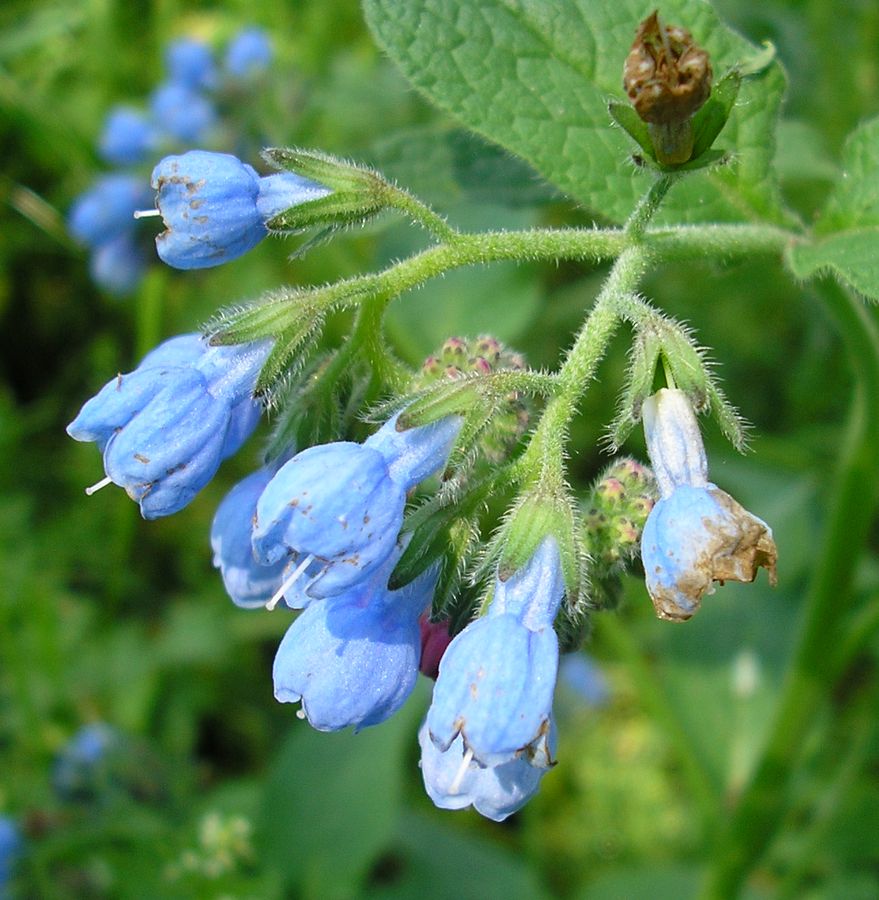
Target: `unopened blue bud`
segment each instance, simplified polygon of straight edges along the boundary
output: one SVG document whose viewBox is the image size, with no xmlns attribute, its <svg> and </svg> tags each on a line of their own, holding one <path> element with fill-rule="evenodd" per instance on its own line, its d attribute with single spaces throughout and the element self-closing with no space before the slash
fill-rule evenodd
<svg viewBox="0 0 879 900">
<path fill-rule="evenodd" d="M 286 463 L 268 485 L 257 506 L 257 519 L 252 540 L 259 559 L 268 565 L 294 554 L 300 559 L 312 557 L 323 565 L 323 571 L 308 587 L 309 595 L 322 598 L 343 591 L 372 574 L 390 556 L 402 525 L 406 494 L 411 488 L 444 464 L 461 424 L 460 417 L 450 417 L 442 422 L 398 432 L 393 418 L 363 444 L 339 442 L 308 448 Z"/>
<path fill-rule="evenodd" d="M 497 578 L 493 598 L 487 614 L 468 625 L 451 643 L 442 658 L 427 721 L 431 736 L 441 751 L 447 750 L 459 735 L 475 760 L 483 766 L 496 766 L 520 757 L 546 756 L 553 694 L 558 668 L 558 640 L 552 626 L 565 591 L 558 548 L 552 537 L 543 540 L 530 560 L 506 581 Z"/>
<path fill-rule="evenodd" d="M 259 190 L 259 177 L 253 168 L 231 155 L 201 151 L 191 151 L 180 156 L 171 156 L 164 159 L 153 170 L 151 184 L 157 191 L 157 204 L 167 230 L 156 238 L 156 246 L 160 258 L 169 265 L 182 269 L 194 269 L 215 266 L 239 257 L 260 242 L 267 233 L 255 203 Z"/>
<path fill-rule="evenodd" d="M 230 77 L 243 80 L 259 77 L 268 67 L 272 58 L 272 47 L 267 33 L 260 28 L 247 28 L 238 33 L 230 42 L 227 48 L 224 63 L 225 69 Z"/>
<path fill-rule="evenodd" d="M 421 749 L 421 770 L 426 792 L 437 807 L 452 810 L 462 809 L 471 806 L 482 815 L 497 822 L 502 821 L 523 807 L 538 789 L 541 778 L 548 771 L 555 753 L 556 733 L 554 723 L 550 724 L 549 740 L 546 749 L 549 756 L 530 761 L 522 756 L 494 766 L 483 766 L 476 762 L 459 735 L 445 751 L 441 750 L 431 738 L 426 720 L 419 731 L 419 742 Z"/>
<path fill-rule="evenodd" d="M 92 278 L 97 285 L 109 293 L 117 295 L 125 295 L 134 291 L 142 279 L 148 264 L 146 255 L 143 248 L 131 233 L 123 232 L 116 237 L 96 246 L 92 251 L 89 268 Z"/>
<path fill-rule="evenodd" d="M 192 89 L 215 87 L 217 79 L 213 55 L 210 48 L 199 40 L 184 37 L 174 40 L 167 45 L 165 52 L 165 62 L 170 81 Z"/>
<path fill-rule="evenodd" d="M 113 109 L 107 117 L 99 142 L 99 150 L 103 160 L 116 165 L 132 165 L 143 161 L 151 151 L 155 149 L 159 139 L 159 134 L 153 122 L 144 112 L 130 107 L 121 106 Z"/>
<path fill-rule="evenodd" d="M 209 131 L 215 126 L 217 119 L 216 109 L 211 101 L 201 93 L 184 84 L 172 81 L 159 86 L 153 93 L 150 99 L 151 113 L 158 127 L 177 140 L 187 143 L 194 143 L 204 140 Z"/>
</svg>

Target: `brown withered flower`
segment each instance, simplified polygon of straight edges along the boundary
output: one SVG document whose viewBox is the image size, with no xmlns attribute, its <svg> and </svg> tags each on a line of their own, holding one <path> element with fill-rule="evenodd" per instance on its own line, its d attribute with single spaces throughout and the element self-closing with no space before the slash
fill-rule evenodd
<svg viewBox="0 0 879 900">
<path fill-rule="evenodd" d="M 711 92 L 712 72 L 708 53 L 697 45 L 687 29 L 676 25 L 665 25 L 660 22 L 657 10 L 640 24 L 624 66 L 623 86 L 637 113 L 647 124 L 660 162 L 670 164 L 686 162 L 692 152 L 692 136 L 691 117 L 707 100 Z"/>
</svg>

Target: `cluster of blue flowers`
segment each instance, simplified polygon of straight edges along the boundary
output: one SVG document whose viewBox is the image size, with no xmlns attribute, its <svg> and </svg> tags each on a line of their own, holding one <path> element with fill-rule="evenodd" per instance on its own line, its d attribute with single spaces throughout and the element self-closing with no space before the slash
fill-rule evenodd
<svg viewBox="0 0 879 900">
<path fill-rule="evenodd" d="M 278 453 L 233 488 L 216 511 L 210 535 L 214 559 L 230 597 L 240 607 L 299 610 L 277 650 L 273 671 L 275 697 L 282 702 L 301 703 L 302 714 L 318 730 L 377 725 L 399 710 L 415 686 L 419 669 L 435 678 L 434 696 L 419 735 L 425 789 L 437 806 L 450 809 L 469 807 L 499 822 L 520 808 L 537 791 L 542 777 L 555 763 L 556 733 L 552 709 L 561 652 L 580 643 L 575 609 L 586 581 L 578 555 L 592 554 L 592 572 L 610 584 L 640 548 L 649 592 L 661 618 L 688 619 L 717 581 L 751 581 L 763 565 L 774 579 L 775 547 L 769 527 L 708 481 L 704 448 L 690 397 L 684 391 L 663 389 L 642 404 L 646 439 L 660 497 L 654 505 L 653 476 L 634 460 L 618 461 L 596 485 L 592 512 L 578 519 L 569 507 L 523 516 L 517 554 L 506 554 L 521 503 L 488 554 L 480 596 L 464 593 L 453 636 L 446 624 L 431 621 L 446 571 L 462 561 L 436 546 L 404 580 L 398 570 L 418 531 L 404 528 L 407 502 L 423 484 L 449 468 L 453 453 L 474 431 L 461 406 L 407 428 L 405 408 L 362 442 L 338 441 Z M 262 409 L 253 395 L 275 339 L 219 346 L 193 333 L 171 339 L 149 353 L 134 372 L 114 378 L 84 407 L 67 429 L 73 438 L 98 444 L 107 476 L 88 491 L 113 483 L 124 488 L 149 519 L 181 510 L 254 431 Z M 242 254 L 265 236 L 268 219 L 293 207 L 322 199 L 334 191 L 291 171 L 264 177 L 231 155 L 193 151 L 164 159 L 152 173 L 158 206 L 167 230 L 156 240 L 162 260 L 183 269 L 217 265 Z M 422 373 L 451 382 L 490 375 L 494 364 L 518 373 L 523 363 L 491 338 L 473 344 L 452 338 Z M 466 448 L 492 463 L 505 460 L 527 423 L 527 410 L 515 390 L 496 411 L 484 443 Z M 570 540 L 574 527 L 588 532 L 586 540 Z"/>
<path fill-rule="evenodd" d="M 162 153 L 186 148 L 196 143 L 226 143 L 233 139 L 217 106 L 223 101 L 233 102 L 237 96 L 256 84 L 271 62 L 272 48 L 264 30 L 248 27 L 229 42 L 222 63 L 218 63 L 210 47 L 198 40 L 183 37 L 168 44 L 165 55 L 167 78 L 154 90 L 145 109 L 129 105 L 116 106 L 108 114 L 97 146 L 102 160 L 121 169 L 102 175 L 73 203 L 68 220 L 71 235 L 91 250 L 90 271 L 95 282 L 110 293 L 127 294 L 141 281 L 152 255 L 149 248 L 150 236 L 138 224 L 133 213 L 153 205 L 149 182 L 144 173 L 135 168 Z"/>
</svg>

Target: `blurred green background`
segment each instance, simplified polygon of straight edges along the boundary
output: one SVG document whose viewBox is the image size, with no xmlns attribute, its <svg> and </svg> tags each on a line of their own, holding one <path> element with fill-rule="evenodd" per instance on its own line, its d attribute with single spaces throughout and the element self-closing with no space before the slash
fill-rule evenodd
<svg viewBox="0 0 879 900">
<path fill-rule="evenodd" d="M 815 559 L 852 384 L 840 341 L 811 289 L 796 285 L 777 262 L 667 266 L 647 280 L 644 292 L 669 314 L 687 320 L 717 360 L 729 395 L 754 426 L 751 454 L 738 458 L 710 424 L 706 435 L 714 480 L 773 526 L 780 550 L 780 587 L 725 585 L 685 627 L 656 621 L 641 581 L 628 579 L 622 611 L 598 616 L 588 651 L 608 680 L 609 700 L 596 708 L 563 681 L 559 689 L 559 766 L 545 778 L 539 796 L 504 825 L 433 809 L 420 784 L 415 733 L 430 692 L 425 682 L 395 720 L 360 734 L 317 735 L 271 695 L 271 661 L 288 617 L 234 609 L 212 567 L 207 535 L 216 503 L 258 462 L 259 435 L 185 511 L 150 523 L 114 488 L 87 499 L 81 490 L 102 475 L 96 448 L 69 441 L 63 430 L 84 400 L 161 338 L 197 327 L 221 305 L 251 297 L 279 283 L 319 283 L 375 268 L 417 247 L 418 235 L 391 217 L 288 263 L 288 246 L 273 240 L 223 268 L 185 274 L 154 266 L 135 297 L 114 300 L 90 283 L 85 255 L 67 236 L 63 217 L 101 168 L 94 146 L 107 108 L 121 101 L 141 103 L 161 77 L 163 44 L 189 34 L 219 45 L 246 23 L 266 27 L 277 51 L 266 88 L 247 115 L 261 142 L 318 147 L 377 165 L 469 228 L 591 223 L 593 216 L 553 197 L 502 153 L 492 153 L 422 102 L 374 46 L 355 0 L 197 3 L 102 0 L 7 0 L 0 9 L 0 535 L 0 812 L 18 820 L 28 841 L 16 888 L 26 897 L 109 897 L 682 898 L 694 896 L 712 854 L 716 829 L 749 777 L 771 723 Z M 784 818 L 747 888 L 748 897 L 879 898 L 879 741 L 875 722 L 879 644 L 873 634 L 843 673 L 798 754 Z M 838 4 L 822 0 L 717 0 L 718 12 L 753 41 L 773 40 L 791 81 L 775 160 L 788 202 L 804 219 L 812 216 L 836 175 L 844 135 L 879 108 L 879 6 L 872 0 Z M 394 304 L 388 329 L 399 355 L 415 364 L 448 335 L 493 332 L 524 351 L 534 366 L 555 366 L 604 272 L 566 264 L 506 266 L 455 273 Z M 105 721 L 125 736 L 131 788 L 96 801 L 64 802 L 52 789 L 53 758 L 83 723 Z M 570 476 L 582 488 L 606 461 L 599 443 L 621 384 L 628 335 L 618 337 L 577 422 Z M 858 606 L 876 608 L 879 574 L 873 545 L 857 572 Z"/>
</svg>

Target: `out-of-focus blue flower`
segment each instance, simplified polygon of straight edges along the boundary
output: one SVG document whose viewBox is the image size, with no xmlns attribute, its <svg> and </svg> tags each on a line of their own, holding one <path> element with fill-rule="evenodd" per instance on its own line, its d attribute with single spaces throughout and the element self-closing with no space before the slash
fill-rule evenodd
<svg viewBox="0 0 879 900">
<path fill-rule="evenodd" d="M 14 874 L 15 867 L 24 850 L 24 840 L 17 824 L 10 816 L 0 816 L 0 898 L 11 898 L 12 894 L 9 893 L 9 886 Z"/>
<path fill-rule="evenodd" d="M 111 110 L 107 117 L 102 134 L 99 140 L 99 150 L 102 156 L 107 162 L 118 165 L 130 165 L 142 162 L 157 145 L 159 138 L 159 134 L 152 120 L 143 112 L 132 107 L 120 106 Z"/>
<path fill-rule="evenodd" d="M 91 275 L 96 284 L 110 293 L 120 295 L 131 293 L 138 285 L 147 267 L 147 259 L 143 248 L 131 233 L 123 232 L 116 237 L 96 246 L 92 252 L 89 266 Z"/>
<path fill-rule="evenodd" d="M 703 595 L 712 591 L 714 582 L 753 581 L 760 566 L 767 568 L 771 583 L 775 582 L 777 553 L 771 530 L 765 522 L 748 512 L 730 496 L 708 481 L 706 459 L 697 421 L 689 397 L 680 390 L 663 389 L 644 402 L 643 417 L 648 450 L 661 495 L 646 521 L 642 534 L 641 549 L 647 587 L 658 616 L 671 621 L 685 621 L 698 610 Z"/>
<path fill-rule="evenodd" d="M 251 27 L 240 31 L 230 42 L 226 51 L 224 66 L 227 74 L 233 78 L 244 80 L 254 78 L 265 72 L 272 60 L 272 47 L 267 33 L 259 28 Z"/>
<path fill-rule="evenodd" d="M 211 88 L 217 84 L 217 74 L 212 51 L 207 45 L 195 39 L 184 37 L 169 42 L 165 51 L 165 63 L 170 81 L 190 89 Z"/>
<path fill-rule="evenodd" d="M 233 487 L 220 504 L 213 519 L 211 534 L 214 567 L 219 568 L 227 592 L 235 604 L 243 608 L 254 608 L 264 606 L 283 583 L 285 560 L 267 566 L 261 565 L 255 557 L 251 541 L 256 506 L 260 495 L 274 474 L 275 468 L 263 467 L 250 475 Z"/>
<path fill-rule="evenodd" d="M 582 652 L 565 654 L 560 660 L 558 681 L 560 686 L 565 686 L 590 706 L 598 707 L 606 704 L 610 696 L 610 690 L 607 679 L 599 666 L 588 656 Z"/>
<path fill-rule="evenodd" d="M 551 757 L 555 754 L 556 732 L 554 722 L 550 723 L 548 745 L 540 751 L 551 756 L 540 755 L 531 760 L 521 757 L 493 766 L 483 766 L 475 761 L 459 735 L 445 751 L 435 745 L 425 720 L 419 732 L 419 742 L 421 749 L 421 769 L 426 792 L 436 806 L 443 809 L 456 810 L 472 806 L 482 815 L 499 823 L 524 806 L 536 792 L 542 777 L 554 763 Z"/>
<path fill-rule="evenodd" d="M 115 729 L 103 723 L 92 723 L 82 727 L 61 750 L 56 759 L 52 779 L 53 787 L 60 796 L 67 800 L 74 800 L 93 795 L 106 785 L 109 768 L 108 754 L 120 745 L 120 735 Z"/>
<path fill-rule="evenodd" d="M 77 198 L 71 209 L 68 222 L 71 233 L 78 240 L 91 247 L 95 247 L 115 239 L 123 232 L 132 233 L 137 225 L 133 216 L 135 210 L 149 204 L 151 197 L 149 187 L 144 180 L 134 175 L 122 174 L 112 174 L 99 177 L 91 187 Z"/>
<path fill-rule="evenodd" d="M 387 580 L 400 554 L 395 552 L 372 576 L 338 595 L 313 601 L 289 628 L 277 652 L 273 672 L 276 698 L 282 702 L 300 702 L 308 721 L 318 730 L 333 731 L 352 725 L 358 728 L 377 724 L 387 719 L 401 707 L 411 692 L 417 679 L 421 646 L 419 617 L 430 602 L 435 584 L 436 573 L 430 570 L 398 591 L 388 591 Z"/>
<path fill-rule="evenodd" d="M 252 543 L 259 559 L 267 565 L 292 556 L 307 561 L 311 556 L 322 568 L 305 590 L 312 597 L 325 597 L 344 591 L 371 575 L 387 560 L 394 548 L 402 522 L 407 491 L 444 464 L 461 424 L 460 418 L 452 416 L 431 424 L 397 432 L 395 416 L 363 444 L 340 442 L 312 447 L 297 454 L 279 470 L 259 499 Z"/>
<path fill-rule="evenodd" d="M 157 203 L 167 230 L 155 239 L 159 257 L 169 265 L 182 269 L 193 269 L 215 266 L 239 257 L 256 245 L 267 235 L 265 221 L 284 209 L 329 193 L 327 189 L 291 173 L 260 178 L 254 169 L 231 155 L 201 151 L 191 151 L 183 155 L 164 158 L 152 172 L 152 186 L 157 192 Z"/>
<path fill-rule="evenodd" d="M 216 125 L 217 115 L 213 102 L 204 95 L 181 83 L 172 81 L 161 85 L 154 91 L 150 99 L 151 113 L 160 129 L 178 140 L 187 143 L 203 141 L 207 133 Z"/>
<path fill-rule="evenodd" d="M 496 766 L 521 757 L 528 759 L 549 755 L 547 748 L 552 702 L 558 667 L 558 641 L 552 625 L 565 592 L 558 549 L 554 538 L 545 538 L 529 561 L 506 581 L 497 579 L 488 613 L 467 626 L 451 643 L 442 658 L 427 721 L 432 739 L 441 751 L 446 751 L 460 734 L 467 751 L 483 766 Z"/>
<path fill-rule="evenodd" d="M 120 486 L 139 504 L 144 517 L 149 519 L 171 514 L 183 508 L 213 476 L 222 460 L 237 449 L 245 432 L 238 419 L 255 426 L 254 405 L 251 394 L 271 345 L 269 341 L 225 347 L 204 347 L 199 358 L 186 362 L 180 339 L 167 355 L 173 364 L 156 365 L 157 354 L 147 366 L 111 380 L 97 395 L 86 403 L 67 431 L 76 440 L 95 441 L 102 450 L 107 479 Z M 236 437 L 229 443 L 230 431 Z"/>
</svg>

